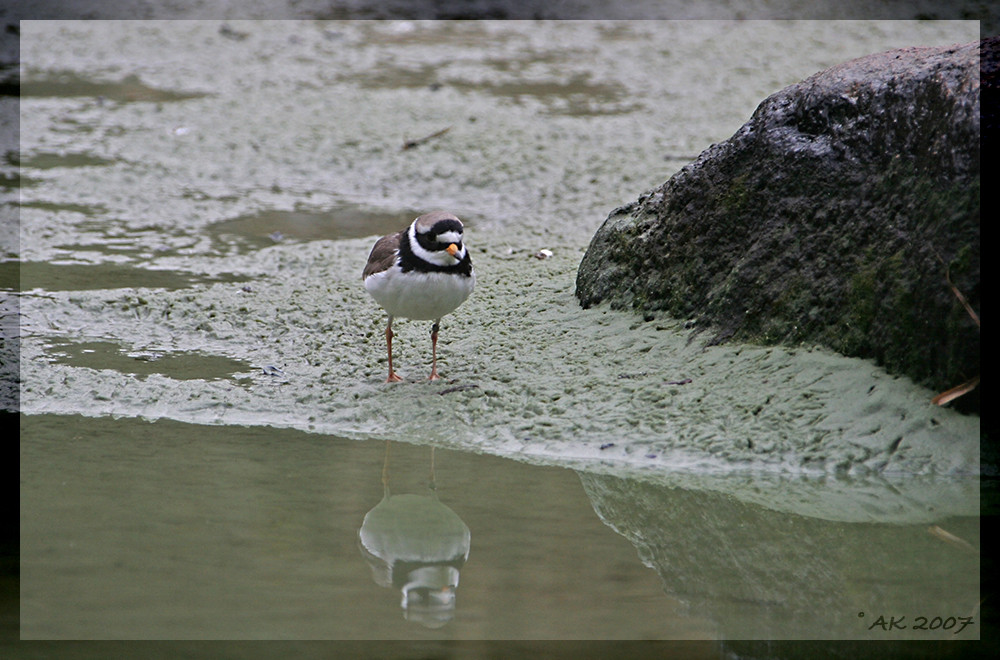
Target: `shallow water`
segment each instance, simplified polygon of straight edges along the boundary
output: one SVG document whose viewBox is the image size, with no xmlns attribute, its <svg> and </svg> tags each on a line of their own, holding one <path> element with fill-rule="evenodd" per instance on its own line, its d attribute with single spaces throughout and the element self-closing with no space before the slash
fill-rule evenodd
<svg viewBox="0 0 1000 660">
<path fill-rule="evenodd" d="M 393 443 L 386 472 L 393 496 L 417 495 L 453 510 L 471 530 L 471 552 L 462 568 L 454 609 L 437 617 L 404 616 L 399 586 L 379 587 L 359 547 L 358 533 L 366 514 L 382 500 L 386 445 L 263 428 L 207 427 L 178 423 L 31 415 L 22 421 L 22 545 L 21 638 L 160 638 L 433 639 L 712 638 L 715 624 L 685 612 L 641 563 L 627 541 L 604 526 L 590 508 L 575 472 L 566 469 L 529 467 L 511 460 Z"/>
<path fill-rule="evenodd" d="M 509 459 L 396 443 L 347 440 L 289 430 L 44 415 L 21 418 L 21 635 L 23 639 L 755 639 L 978 639 L 979 530 L 977 517 L 945 517 L 932 533 L 928 525 L 849 524 L 816 520 L 736 502 L 724 496 L 562 468 L 530 466 Z M 420 567 L 456 566 L 454 601 L 440 608 L 402 607 L 402 590 Z M 384 478 L 391 498 L 419 498 L 384 517 L 367 559 L 357 539 L 366 515 L 382 501 Z M 868 630 L 880 615 L 942 617 L 935 631 Z M 469 528 L 463 551 L 462 535 L 440 517 L 450 512 Z"/>
<path fill-rule="evenodd" d="M 546 639 L 978 639 L 979 421 L 927 405 L 932 393 L 863 362 L 812 347 L 703 347 L 679 319 L 643 319 L 605 309 L 581 310 L 573 297 L 574 272 L 592 233 L 612 209 L 657 185 L 708 145 L 731 136 L 766 95 L 843 60 L 898 46 L 958 43 L 978 38 L 976 23 L 909 22 L 333 23 L 98 22 L 22 24 L 21 145 L 8 147 L 3 180 L 20 180 L 19 225 L 3 224 L 4 277 L 3 327 L 20 324 L 20 344 L 3 343 L 4 398 L 21 378 L 21 634 L 23 638 Z M 361 268 L 374 236 L 401 228 L 417 211 L 450 208 L 466 220 L 479 289 L 442 329 L 441 382 L 427 384 L 428 328 L 410 321 L 397 325 L 397 367 L 411 383 L 385 386 L 384 317 L 360 287 Z M 376 560 L 407 548 L 412 515 L 363 554 L 357 536 L 366 514 L 382 501 L 386 442 L 391 442 L 388 479 L 394 507 L 423 519 L 460 519 L 469 530 L 468 558 L 462 562 L 460 526 L 444 524 L 448 556 L 417 576 L 460 574 L 453 607 L 404 616 L 401 588 Z M 895 614 L 909 623 L 886 631 L 873 623 Z M 434 533 L 419 532 L 421 554 L 432 554 Z"/>
</svg>

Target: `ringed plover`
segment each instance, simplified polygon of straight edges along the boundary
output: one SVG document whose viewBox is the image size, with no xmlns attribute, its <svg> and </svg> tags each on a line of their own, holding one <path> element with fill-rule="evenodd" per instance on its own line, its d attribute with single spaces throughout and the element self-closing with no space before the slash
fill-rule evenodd
<svg viewBox="0 0 1000 660">
<path fill-rule="evenodd" d="M 434 321 L 431 332 L 432 346 L 432 368 L 429 380 L 439 379 L 436 368 L 436 348 L 441 318 L 457 309 L 471 294 L 475 285 L 475 275 L 468 250 L 463 242 L 464 225 L 454 214 L 444 211 L 434 211 L 417 217 L 406 230 L 380 238 L 374 245 L 363 272 L 364 285 L 368 292 L 389 315 L 385 333 L 388 356 L 388 383 L 404 380 L 393 370 L 392 353 L 392 321 L 396 318 Z"/>
</svg>

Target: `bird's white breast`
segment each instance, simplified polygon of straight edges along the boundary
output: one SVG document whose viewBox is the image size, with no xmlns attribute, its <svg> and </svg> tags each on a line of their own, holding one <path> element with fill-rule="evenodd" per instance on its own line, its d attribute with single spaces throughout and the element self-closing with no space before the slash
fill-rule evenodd
<svg viewBox="0 0 1000 660">
<path fill-rule="evenodd" d="M 448 273 L 409 271 L 404 273 L 396 265 L 384 271 L 370 275 L 364 282 L 367 291 L 393 317 L 421 320 L 436 320 L 454 311 L 471 295 L 475 285 L 475 274 L 467 276 Z"/>
</svg>

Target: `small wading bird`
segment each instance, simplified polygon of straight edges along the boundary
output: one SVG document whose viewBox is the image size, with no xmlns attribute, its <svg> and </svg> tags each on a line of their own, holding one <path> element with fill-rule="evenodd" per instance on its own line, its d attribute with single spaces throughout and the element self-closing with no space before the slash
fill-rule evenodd
<svg viewBox="0 0 1000 660">
<path fill-rule="evenodd" d="M 393 370 L 392 351 L 392 321 L 397 318 L 434 321 L 431 332 L 432 346 L 432 368 L 429 380 L 439 379 L 436 368 L 436 348 L 441 317 L 456 310 L 473 292 L 475 277 L 470 256 L 463 242 L 463 225 L 455 215 L 444 211 L 434 211 L 417 217 L 407 229 L 381 238 L 375 243 L 363 272 L 364 286 L 369 293 L 389 315 L 385 333 L 388 356 L 388 375 L 386 383 L 404 380 Z"/>
</svg>

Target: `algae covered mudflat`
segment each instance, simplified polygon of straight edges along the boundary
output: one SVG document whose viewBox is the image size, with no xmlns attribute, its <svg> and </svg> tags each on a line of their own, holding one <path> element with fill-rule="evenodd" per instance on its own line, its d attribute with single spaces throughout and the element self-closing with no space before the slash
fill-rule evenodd
<svg viewBox="0 0 1000 660">
<path fill-rule="evenodd" d="M 588 241 L 609 210 L 664 181 L 685 159 L 733 133 L 768 93 L 850 57 L 903 45 L 955 43 L 975 39 L 974 25 L 961 23 L 800 23 L 371 23 L 257 22 L 227 26 L 247 36 L 234 40 L 215 22 L 27 24 L 22 33 L 23 81 L 38 92 L 21 99 L 22 171 L 33 182 L 22 189 L 19 257 L 23 264 L 21 398 L 23 411 L 135 416 L 217 424 L 271 425 L 353 437 L 389 438 L 535 460 L 694 473 L 752 470 L 797 474 L 977 474 L 980 422 L 927 404 L 930 393 L 871 365 L 811 347 L 706 347 L 676 319 L 580 308 L 573 296 L 575 271 Z M 360 272 L 374 236 L 411 212 L 444 207 L 463 217 L 480 281 L 475 295 L 444 323 L 440 356 L 443 382 L 383 385 L 382 313 L 361 288 Z M 249 366 L 227 378 L 177 378 L 168 368 L 135 370 L 58 358 L 68 342 L 112 341 L 135 360 L 182 351 L 218 356 Z M 423 374 L 429 362 L 426 324 L 406 321 L 398 326 L 397 363 L 403 376 Z M 362 238 L 358 218 L 372 223 L 371 236 Z M 56 84 L 63 79 L 93 81 L 91 86 Z M 734 49 L 707 48 L 723 39 Z"/>
</svg>

